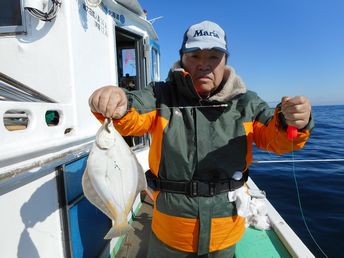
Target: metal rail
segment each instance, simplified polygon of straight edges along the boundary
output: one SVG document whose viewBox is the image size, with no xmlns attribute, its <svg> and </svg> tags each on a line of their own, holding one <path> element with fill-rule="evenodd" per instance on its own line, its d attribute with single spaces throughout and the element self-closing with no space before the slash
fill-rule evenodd
<svg viewBox="0 0 344 258">
<path fill-rule="evenodd" d="M 56 101 L 45 95 L 10 77 L 0 72 L 0 101 L 18 101 L 37 102 L 41 102 L 56 103 Z"/>
<path fill-rule="evenodd" d="M 344 162 L 344 159 L 340 158 L 338 159 L 312 159 L 294 160 L 293 159 L 287 160 L 254 160 L 253 159 L 252 164 L 262 164 L 279 163 L 298 163 L 315 162 Z"/>
</svg>

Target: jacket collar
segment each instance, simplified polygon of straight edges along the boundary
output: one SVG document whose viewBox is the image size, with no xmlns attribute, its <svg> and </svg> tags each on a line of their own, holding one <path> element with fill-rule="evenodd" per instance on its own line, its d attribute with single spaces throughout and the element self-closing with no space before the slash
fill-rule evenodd
<svg viewBox="0 0 344 258">
<path fill-rule="evenodd" d="M 232 67 L 226 66 L 225 68 L 224 77 L 226 80 L 221 89 L 217 91 L 212 95 L 211 95 L 205 100 L 209 101 L 226 102 L 232 99 L 236 96 L 244 93 L 247 91 L 246 87 L 244 83 Z M 179 91 L 184 95 L 194 98 L 201 99 L 195 90 L 192 81 L 190 74 L 185 71 L 181 66 L 179 61 L 172 66 L 168 76 L 168 80 L 176 83 Z"/>
</svg>

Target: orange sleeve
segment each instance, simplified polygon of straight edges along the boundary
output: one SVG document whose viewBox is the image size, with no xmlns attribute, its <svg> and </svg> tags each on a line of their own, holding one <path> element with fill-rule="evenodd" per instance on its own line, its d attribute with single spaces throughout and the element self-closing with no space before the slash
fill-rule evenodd
<svg viewBox="0 0 344 258">
<path fill-rule="evenodd" d="M 153 126 L 156 114 L 156 110 L 149 112 L 141 114 L 134 108 L 131 108 L 126 115 L 119 119 L 114 119 L 113 122 L 115 127 L 122 136 L 141 136 L 146 133 L 151 131 Z M 98 120 L 102 123 L 104 122 L 105 118 L 102 114 L 98 113 L 93 113 Z"/>
<path fill-rule="evenodd" d="M 306 142 L 310 135 L 310 130 L 306 129 L 298 130 L 297 138 L 290 140 L 287 136 L 286 130 L 283 127 L 278 117 L 279 110 L 276 108 L 273 118 L 266 125 L 256 120 L 253 124 L 253 139 L 255 143 L 258 148 L 272 152 L 278 154 L 282 154 L 303 148 Z"/>
</svg>

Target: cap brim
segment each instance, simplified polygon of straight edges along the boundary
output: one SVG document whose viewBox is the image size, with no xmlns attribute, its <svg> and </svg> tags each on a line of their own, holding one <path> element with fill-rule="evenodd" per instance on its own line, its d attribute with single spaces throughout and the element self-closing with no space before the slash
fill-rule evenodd
<svg viewBox="0 0 344 258">
<path fill-rule="evenodd" d="M 191 47 L 193 48 L 185 48 L 181 49 L 181 52 L 184 53 L 188 53 L 201 50 L 213 50 L 213 49 L 224 53 L 228 55 L 229 54 L 227 50 L 219 47 L 207 48 L 195 47 Z"/>
</svg>

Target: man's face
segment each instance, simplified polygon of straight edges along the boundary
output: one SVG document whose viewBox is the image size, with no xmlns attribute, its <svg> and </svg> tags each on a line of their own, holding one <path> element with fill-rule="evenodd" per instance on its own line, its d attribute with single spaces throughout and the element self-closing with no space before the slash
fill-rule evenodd
<svg viewBox="0 0 344 258">
<path fill-rule="evenodd" d="M 195 89 L 200 96 L 205 97 L 209 96 L 212 92 L 216 90 L 221 83 L 223 79 L 225 66 L 226 66 L 226 59 L 224 53 L 216 50 L 199 50 L 188 53 L 184 53 L 182 57 L 183 68 L 191 75 Z"/>
</svg>

